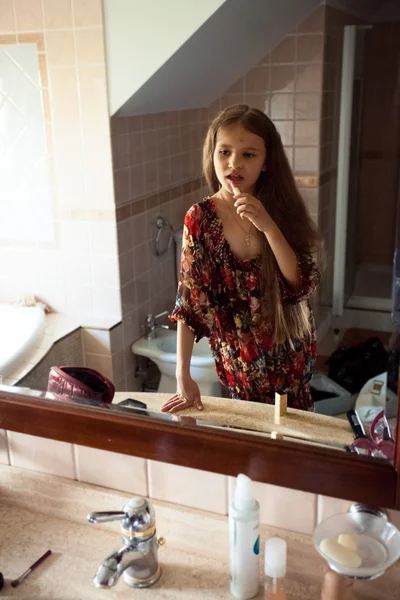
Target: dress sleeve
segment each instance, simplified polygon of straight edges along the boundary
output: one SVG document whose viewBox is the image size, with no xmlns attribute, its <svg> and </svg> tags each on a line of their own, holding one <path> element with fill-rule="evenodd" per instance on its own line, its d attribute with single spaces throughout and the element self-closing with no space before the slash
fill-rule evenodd
<svg viewBox="0 0 400 600">
<path fill-rule="evenodd" d="M 297 258 L 298 269 L 300 273 L 301 281 L 300 289 L 297 292 L 292 290 L 278 268 L 277 271 L 283 300 L 285 300 L 291 303 L 298 303 L 308 299 L 314 292 L 320 281 L 321 277 L 314 258 L 309 252 L 304 254 L 296 254 Z"/>
<path fill-rule="evenodd" d="M 202 338 L 211 336 L 212 320 L 208 293 L 209 287 L 208 270 L 206 265 L 204 243 L 202 239 L 202 211 L 200 205 L 193 205 L 184 218 L 183 243 L 181 255 L 180 274 L 175 306 L 169 318 L 173 322 L 180 321 L 189 327 L 194 333 L 196 343 Z"/>
</svg>

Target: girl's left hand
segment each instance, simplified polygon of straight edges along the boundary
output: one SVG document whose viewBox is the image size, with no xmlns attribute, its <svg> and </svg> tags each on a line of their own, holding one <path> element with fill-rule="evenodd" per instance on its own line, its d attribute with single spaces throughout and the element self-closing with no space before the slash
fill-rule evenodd
<svg viewBox="0 0 400 600">
<path fill-rule="evenodd" d="M 256 198 L 250 194 L 241 192 L 236 186 L 233 191 L 233 195 L 235 200 L 234 206 L 237 210 L 237 214 L 242 218 L 246 218 L 260 231 L 266 233 L 272 229 L 274 222 L 261 202 Z"/>
</svg>

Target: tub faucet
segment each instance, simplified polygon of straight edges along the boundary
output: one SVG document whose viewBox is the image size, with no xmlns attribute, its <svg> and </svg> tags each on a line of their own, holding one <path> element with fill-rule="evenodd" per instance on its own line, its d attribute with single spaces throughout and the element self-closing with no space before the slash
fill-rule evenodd
<svg viewBox="0 0 400 600">
<path fill-rule="evenodd" d="M 161 327 L 163 329 L 169 329 L 168 325 L 157 326 L 157 321 L 163 317 L 168 315 L 170 311 L 164 311 L 156 315 L 151 314 L 151 313 L 147 315 L 145 322 L 145 338 L 150 341 L 156 337 L 156 331 L 157 327 Z"/>
<path fill-rule="evenodd" d="M 100 523 L 117 520 L 121 521 L 121 528 L 124 545 L 110 554 L 99 566 L 93 580 L 96 587 L 103 588 L 115 587 L 122 573 L 126 584 L 132 587 L 143 588 L 148 587 L 157 582 L 161 574 L 161 569 L 158 562 L 158 548 L 165 543 L 164 538 L 156 539 L 156 529 L 154 508 L 144 498 L 134 497 L 127 502 L 122 511 L 95 512 L 88 515 L 88 521 L 92 523 Z"/>
</svg>

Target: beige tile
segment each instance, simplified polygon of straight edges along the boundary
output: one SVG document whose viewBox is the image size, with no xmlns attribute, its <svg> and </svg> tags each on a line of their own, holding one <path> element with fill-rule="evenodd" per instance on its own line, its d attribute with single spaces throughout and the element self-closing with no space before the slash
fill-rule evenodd
<svg viewBox="0 0 400 600">
<path fill-rule="evenodd" d="M 295 170 L 296 173 L 316 173 L 319 168 L 319 149 L 311 147 L 296 147 L 295 150 L 294 160 Z"/>
<path fill-rule="evenodd" d="M 298 121 L 298 119 L 295 123 L 295 142 L 296 146 L 315 146 L 319 144 L 320 138 L 320 121 Z"/>
<path fill-rule="evenodd" d="M 294 109 L 294 94 L 280 94 L 276 93 L 271 95 L 271 100 L 270 115 L 272 120 L 279 119 L 293 119 Z"/>
<path fill-rule="evenodd" d="M 288 65 L 280 65 L 274 66 L 274 64 L 271 68 L 270 90 L 280 92 L 291 92 L 294 90 L 295 74 L 295 70 L 294 66 Z"/>
<path fill-rule="evenodd" d="M 104 50 L 103 29 L 99 27 L 100 28 L 84 29 L 77 29 L 75 32 L 75 37 L 77 57 L 78 64 L 104 64 L 105 59 Z"/>
<path fill-rule="evenodd" d="M 293 121 L 274 121 L 275 126 L 279 133 L 281 137 L 282 142 L 284 146 L 293 146 Z"/>
<path fill-rule="evenodd" d="M 0 464 L 6 464 L 6 465 L 10 464 L 8 451 L 7 432 L 4 430 L 0 430 Z"/>
<path fill-rule="evenodd" d="M 0 30 L 2 33 L 13 32 L 16 30 L 15 23 L 13 4 L 13 0 L 0 0 Z"/>
<path fill-rule="evenodd" d="M 80 27 L 99 26 L 103 25 L 102 4 L 101 0 L 72 0 L 73 11 L 74 15 L 74 27 Z"/>
<path fill-rule="evenodd" d="M 18 43 L 33 43 L 37 45 L 38 51 L 39 53 L 43 53 L 45 48 L 44 43 L 44 32 L 33 32 L 31 33 L 18 33 Z"/>
<path fill-rule="evenodd" d="M 113 374 L 111 354 L 107 356 L 102 354 L 94 354 L 87 352 L 85 354 L 85 366 L 86 366 L 99 372 L 104 376 L 113 381 Z"/>
<path fill-rule="evenodd" d="M 12 466 L 31 470 L 73 479 L 75 479 L 72 444 L 25 434 L 16 432 L 9 431 L 8 434 L 10 457 Z"/>
<path fill-rule="evenodd" d="M 147 481 L 146 462 L 144 459 L 113 452 L 81 446 L 74 446 L 75 452 L 77 476 L 79 481 L 88 483 L 108 488 L 119 490 L 141 496 L 148 496 Z"/>
<path fill-rule="evenodd" d="M 323 58 L 324 44 L 324 36 L 317 34 L 315 35 L 302 35 L 298 36 L 297 43 L 297 62 L 307 62 L 318 63 L 322 62 Z"/>
<path fill-rule="evenodd" d="M 47 31 L 45 35 L 46 51 L 47 61 L 49 66 L 58 66 L 75 65 L 75 52 L 73 34 L 72 30 L 66 30 L 64 31 Z"/>
<path fill-rule="evenodd" d="M 148 461 L 148 471 L 149 497 L 182 505 L 221 514 L 227 514 L 227 478 L 222 475 L 194 469 L 153 461 Z"/>
<path fill-rule="evenodd" d="M 7 33 L 9 34 L 0 34 L 0 45 L 7 45 L 16 44 L 18 40 L 18 38 L 17 34 L 11 33 Z"/>
<path fill-rule="evenodd" d="M 119 261 L 120 277 L 122 286 L 128 283 L 133 280 L 134 276 L 133 265 L 133 252 L 129 250 L 130 251 L 120 254 Z"/>
<path fill-rule="evenodd" d="M 121 320 L 121 296 L 119 287 L 114 288 L 108 287 L 97 287 L 93 286 L 93 297 L 94 295 L 93 304 L 95 313 L 98 317 L 111 318 L 116 321 Z"/>
<path fill-rule="evenodd" d="M 319 119 L 321 114 L 322 93 L 295 93 L 295 117 L 298 119 Z"/>
<path fill-rule="evenodd" d="M 16 23 L 16 31 L 39 31 L 43 29 L 43 20 L 41 0 L 14 0 Z"/>
<path fill-rule="evenodd" d="M 304 92 L 313 91 L 322 91 L 322 75 L 323 73 L 322 64 L 297 64 L 296 83 L 296 91 Z"/>
<path fill-rule="evenodd" d="M 246 94 L 259 93 L 265 92 L 269 90 L 270 74 L 270 68 L 267 66 L 262 66 L 260 67 L 256 67 L 252 69 L 246 74 L 245 81 L 245 88 Z"/>
<path fill-rule="evenodd" d="M 72 28 L 72 19 L 71 0 L 57 0 L 57 3 L 52 0 L 42 0 L 43 5 L 45 29 L 61 29 Z"/>
<path fill-rule="evenodd" d="M 109 356 L 110 352 L 110 334 L 108 330 L 94 329 L 84 328 L 82 331 L 83 348 L 85 353 L 102 354 Z"/>
<path fill-rule="evenodd" d="M 307 209 L 309 213 L 316 214 L 318 213 L 319 199 L 319 195 L 318 188 L 301 188 L 299 190 L 302 197 L 305 203 Z"/>
<path fill-rule="evenodd" d="M 296 38 L 293 34 L 284 38 L 271 52 L 271 64 L 290 63 L 294 63 L 296 58 Z"/>
<path fill-rule="evenodd" d="M 256 497 L 260 504 L 260 521 L 264 524 L 306 534 L 311 534 L 315 526 L 317 499 L 316 495 L 308 493 L 272 485 L 253 482 Z M 235 478 L 229 477 L 229 503 L 233 497 L 235 482 Z"/>
<path fill-rule="evenodd" d="M 343 513 L 347 512 L 349 507 L 352 503 L 351 501 L 318 495 L 318 499 L 317 520 L 317 524 L 326 519 L 337 514 Z"/>
<path fill-rule="evenodd" d="M 92 279 L 94 287 L 107 287 L 118 288 L 120 287 L 118 259 L 114 256 L 102 256 L 97 259 L 94 257 L 91 272 L 92 270 Z"/>
</svg>

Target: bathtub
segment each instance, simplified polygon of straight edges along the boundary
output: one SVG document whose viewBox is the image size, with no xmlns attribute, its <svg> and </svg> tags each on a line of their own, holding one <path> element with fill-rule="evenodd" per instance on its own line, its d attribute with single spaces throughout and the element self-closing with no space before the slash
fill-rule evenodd
<svg viewBox="0 0 400 600">
<path fill-rule="evenodd" d="M 4 304 L 0 304 L 0 376 L 7 377 L 17 370 L 19 366 L 26 362 L 29 355 L 37 345 L 43 335 L 45 327 L 45 315 L 44 310 L 40 307 L 22 307 Z"/>
</svg>

